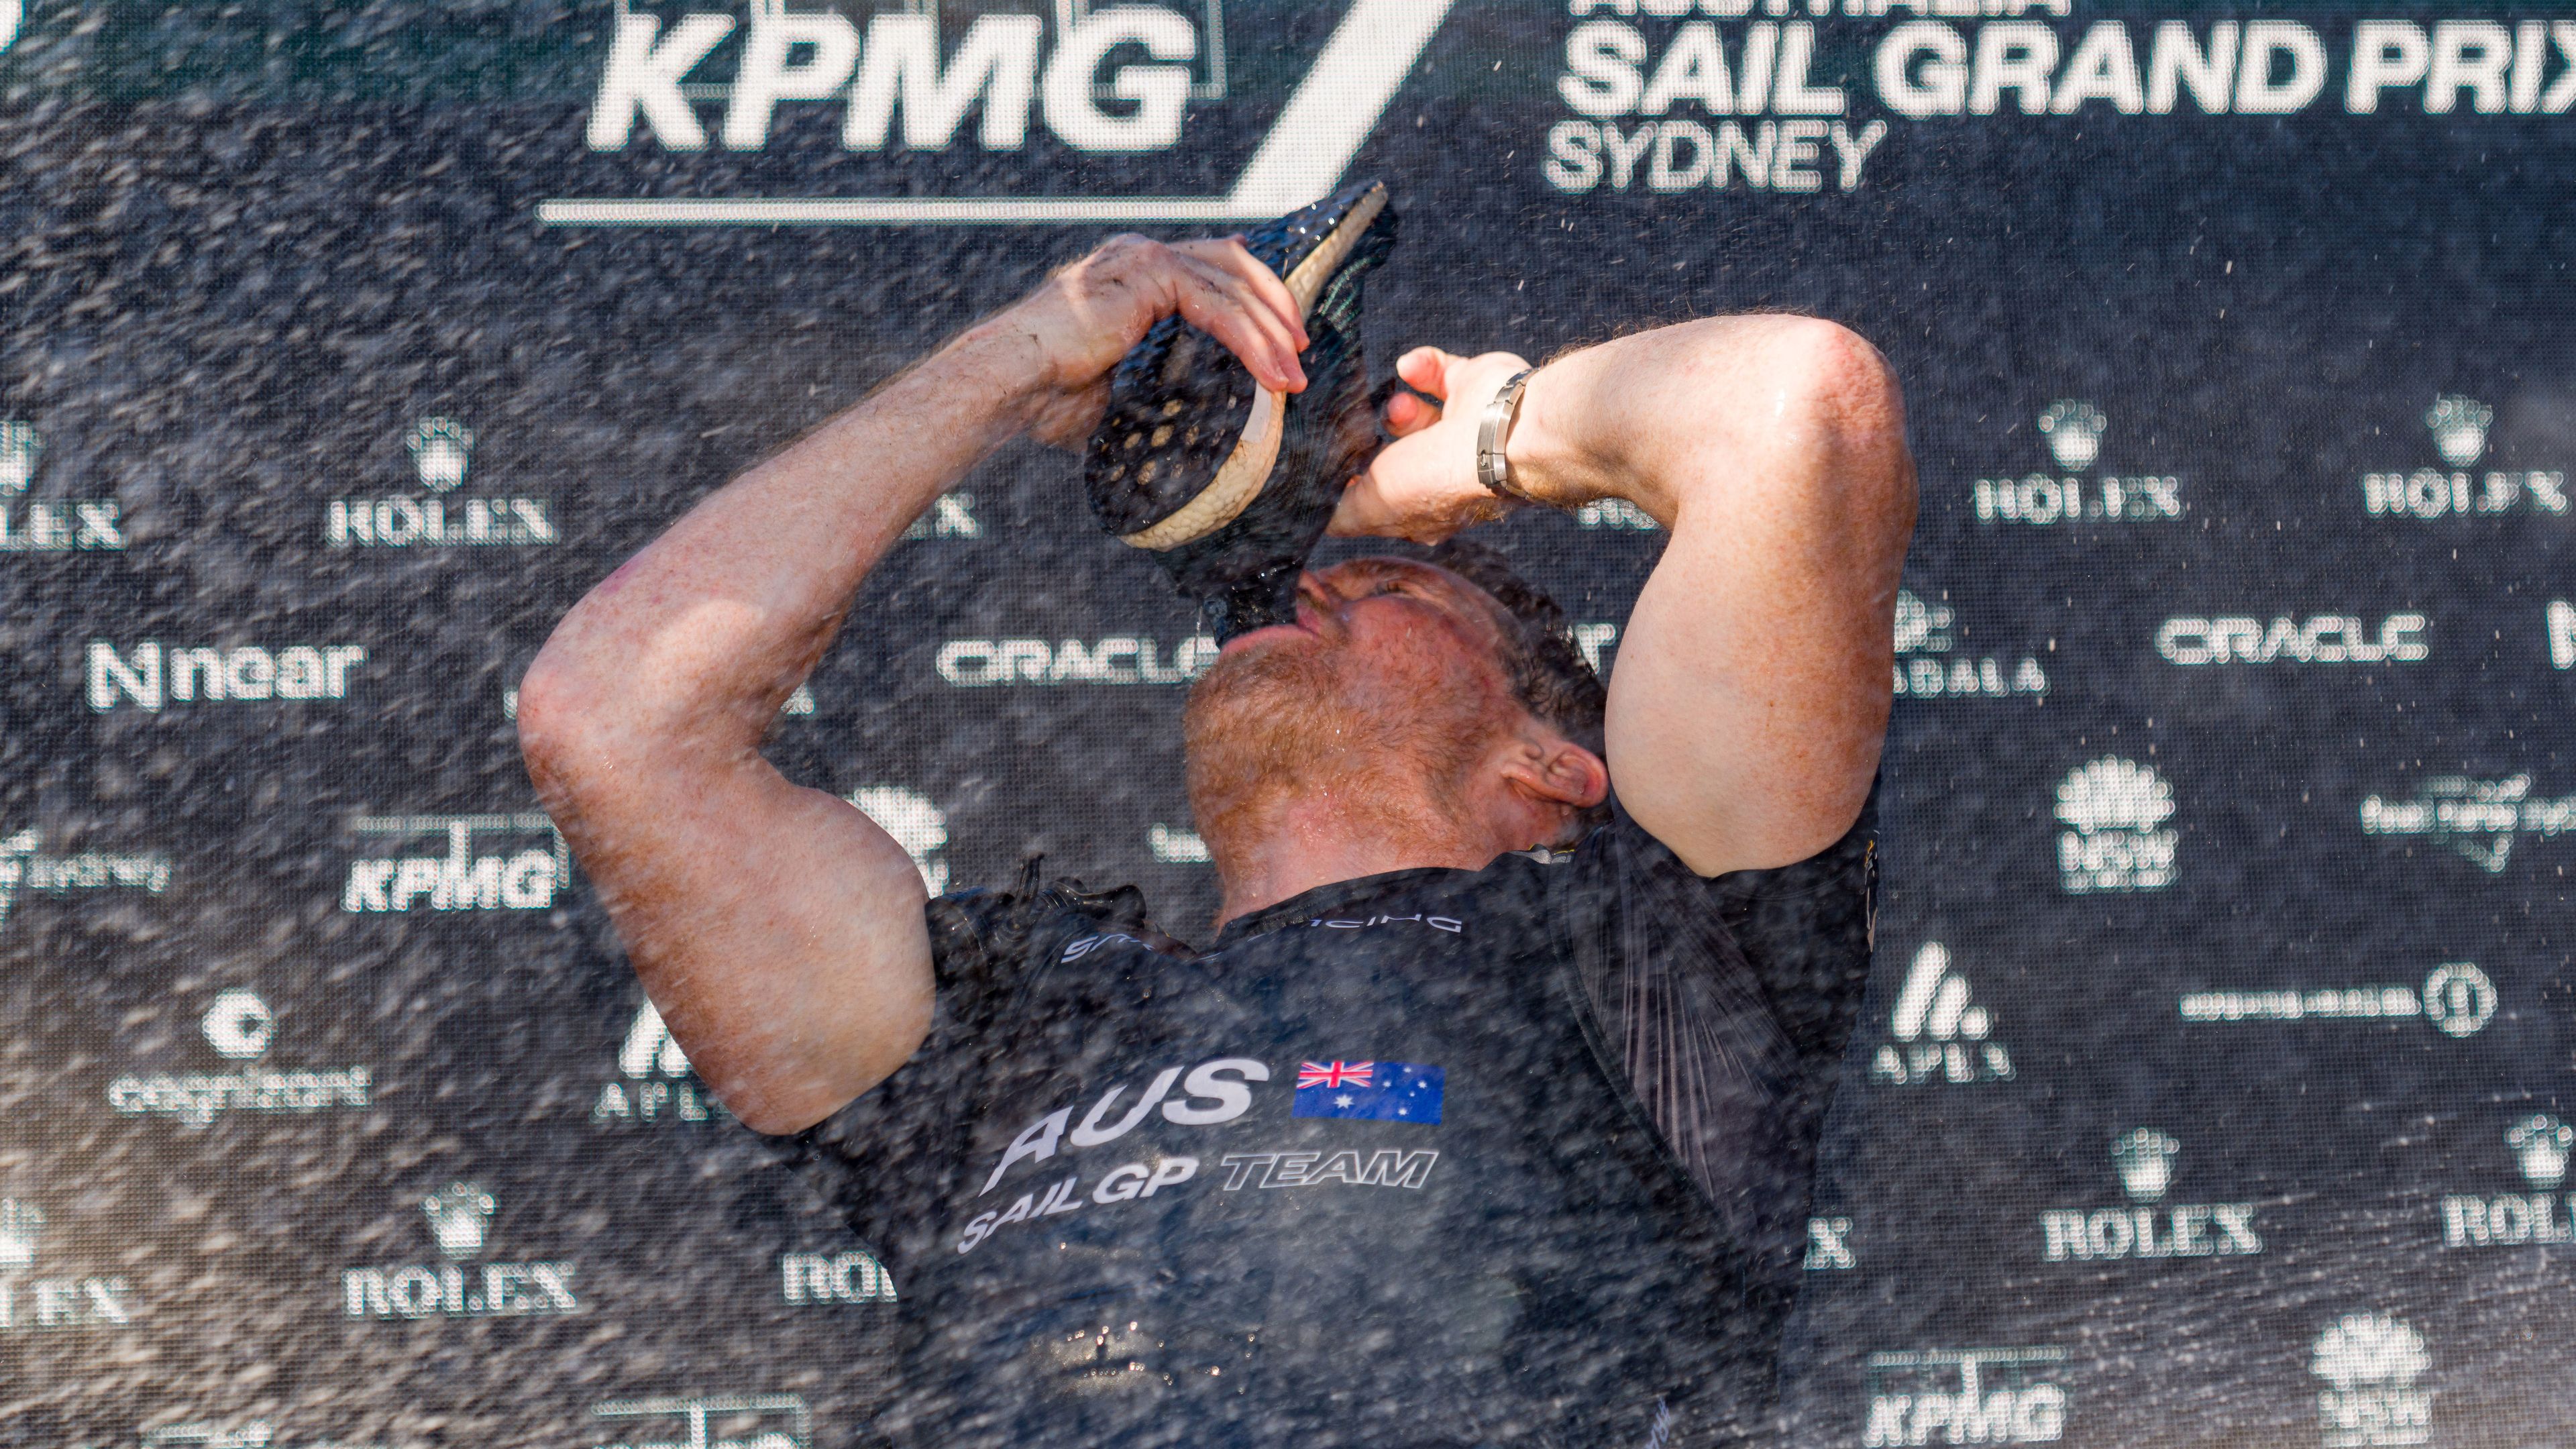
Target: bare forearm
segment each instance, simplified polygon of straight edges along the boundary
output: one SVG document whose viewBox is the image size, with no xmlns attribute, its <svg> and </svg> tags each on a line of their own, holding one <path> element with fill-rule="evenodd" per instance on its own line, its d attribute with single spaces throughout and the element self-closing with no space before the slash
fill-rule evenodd
<svg viewBox="0 0 2576 1449">
<path fill-rule="evenodd" d="M 1733 495 L 1756 489 L 1776 494 L 1790 487 L 1875 489 L 1889 481 L 1888 441 L 1901 451 L 1902 418 L 1891 382 L 1868 345 L 1831 324 L 1785 315 L 1711 318 L 1641 333 L 1555 358 L 1532 375 L 1509 446 L 1514 483 L 1543 501 L 1564 508 L 1606 497 L 1628 500 L 1669 529 L 1687 508 L 1724 509 Z"/>
<path fill-rule="evenodd" d="M 663 536 L 601 582 L 563 621 L 531 670 L 526 691 L 540 708 L 551 691 L 578 694 L 580 717 L 663 749 L 685 736 L 747 749 L 825 648 L 866 574 L 935 496 L 1021 427 L 1034 372 L 1010 335 L 980 326 L 698 504 Z"/>
<path fill-rule="evenodd" d="M 1841 328 L 1801 318 L 1723 318 L 1639 335 L 1564 358 L 1534 375 L 1522 417 L 1534 427 L 1525 464 L 1517 430 L 1512 451 L 1515 478 L 1551 502 L 1623 497 L 1671 529 L 1671 540 L 1629 620 L 1611 686 L 1608 731 L 1613 778 L 1634 816 L 1703 872 L 1786 864 L 1836 839 L 1861 807 L 1887 720 L 1892 603 L 1914 517 L 1913 473 L 1895 381 L 1874 349 Z"/>
</svg>

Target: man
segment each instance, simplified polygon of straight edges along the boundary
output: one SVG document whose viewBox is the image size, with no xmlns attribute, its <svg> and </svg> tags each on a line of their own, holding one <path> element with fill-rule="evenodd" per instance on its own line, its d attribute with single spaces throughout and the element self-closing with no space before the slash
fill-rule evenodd
<svg viewBox="0 0 2576 1449">
<path fill-rule="evenodd" d="M 785 781 L 758 753 L 765 726 L 830 643 L 864 575 L 937 495 L 1014 434 L 1080 447 L 1101 414 L 1113 366 L 1170 314 L 1222 342 L 1265 389 L 1298 391 L 1306 327 L 1278 278 L 1231 239 L 1166 245 L 1115 238 L 706 500 L 575 607 L 523 681 L 519 721 L 533 778 L 609 909 L 652 998 L 702 1076 L 750 1127 L 803 1139 L 897 1280 L 908 1330 L 893 1404 L 870 1434 L 921 1445 L 1678 1445 L 1754 1434 L 1800 1240 L 1816 1129 L 1864 967 L 1738 949 L 1707 879 L 1805 861 L 1846 835 L 1869 793 L 1889 702 L 1892 603 L 1915 505 L 1897 392 L 1878 354 L 1840 327 L 1796 317 L 1719 318 L 1637 334 L 1555 359 L 1527 379 L 1504 449 L 1514 490 L 1553 506 L 1625 499 L 1669 530 L 1603 693 L 1541 598 L 1476 547 L 1353 561 L 1299 580 L 1295 622 L 1234 637 L 1192 692 L 1184 717 L 1191 802 L 1223 886 L 1218 934 L 1200 955 L 1152 927 L 1136 894 L 1040 882 L 930 901 L 906 852 L 847 803 Z M 1420 349 L 1401 358 L 1387 444 L 1341 497 L 1334 530 L 1431 542 L 1498 511 L 1475 457 L 1479 414 L 1523 360 Z"/>
</svg>

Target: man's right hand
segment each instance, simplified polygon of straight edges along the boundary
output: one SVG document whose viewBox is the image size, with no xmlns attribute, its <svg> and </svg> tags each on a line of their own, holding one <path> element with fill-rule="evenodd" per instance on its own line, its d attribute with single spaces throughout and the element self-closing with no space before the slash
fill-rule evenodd
<svg viewBox="0 0 2576 1449">
<path fill-rule="evenodd" d="M 1026 365 L 1025 427 L 1038 441 L 1079 450 L 1106 411 L 1110 372 L 1158 321 L 1173 313 L 1226 346 L 1264 388 L 1295 393 L 1306 385 L 1297 355 L 1309 342 L 1294 299 L 1280 279 L 1232 237 L 1167 244 L 1132 234 L 1115 237 L 1053 274 L 1028 297 L 970 329 L 958 343 L 1008 357 L 1014 370 Z"/>
</svg>

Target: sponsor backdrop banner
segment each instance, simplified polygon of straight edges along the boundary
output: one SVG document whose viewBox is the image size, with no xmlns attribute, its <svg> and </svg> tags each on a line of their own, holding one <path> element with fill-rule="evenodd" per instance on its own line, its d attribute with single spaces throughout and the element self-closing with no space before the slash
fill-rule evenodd
<svg viewBox="0 0 2576 1449">
<path fill-rule="evenodd" d="M 2566 887 L 2576 812 L 2566 721 L 2576 665 L 2576 396 L 2563 320 L 2576 119 L 2576 25 L 2550 9 L 2014 0 L 798 0 L 469 0 L 441 5 L 0 0 L 0 760 L 0 1443 L 36 1445 L 842 1445 L 879 1400 L 884 1306 L 904 1291 L 691 1075 L 534 800 L 513 744 L 513 684 L 561 611 L 699 496 L 1116 227 L 1183 236 L 1281 212 L 1361 174 L 1393 181 L 1405 234 L 1366 321 L 1379 372 L 1411 341 L 1540 355 L 1625 329 L 1722 310 L 1800 309 L 1851 323 L 1905 379 L 1923 508 L 1899 611 L 1877 968 L 1832 1131 L 1786 1378 L 1799 1443 L 2556 1443 L 2573 1397 L 2555 1346 L 2576 1322 Z M 934 886 L 1004 881 L 1032 851 L 1096 884 L 1137 881 L 1178 933 L 1203 935 L 1216 895 L 1180 789 L 1177 708 L 1212 649 L 1148 561 L 1095 531 L 1065 455 L 1008 448 L 941 501 L 866 586 L 863 614 L 776 723 L 771 757 L 885 823 Z M 1606 665 L 1660 539 L 1636 513 L 1607 506 L 1492 529 Z"/>
</svg>

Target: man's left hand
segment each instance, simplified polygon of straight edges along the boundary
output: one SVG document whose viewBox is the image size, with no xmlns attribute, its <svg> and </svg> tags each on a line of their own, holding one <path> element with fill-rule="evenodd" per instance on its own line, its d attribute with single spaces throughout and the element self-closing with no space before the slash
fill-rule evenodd
<svg viewBox="0 0 2576 1449">
<path fill-rule="evenodd" d="M 1477 434 L 1483 410 L 1506 381 L 1529 364 L 1507 351 L 1464 357 L 1425 346 L 1406 353 L 1397 363 L 1397 375 L 1423 397 L 1399 392 L 1388 404 L 1387 428 L 1396 438 L 1376 454 L 1365 472 L 1348 483 L 1329 527 L 1332 534 L 1398 537 L 1435 544 L 1464 528 L 1500 517 L 1509 507 L 1479 481 L 1476 464 Z"/>
</svg>

